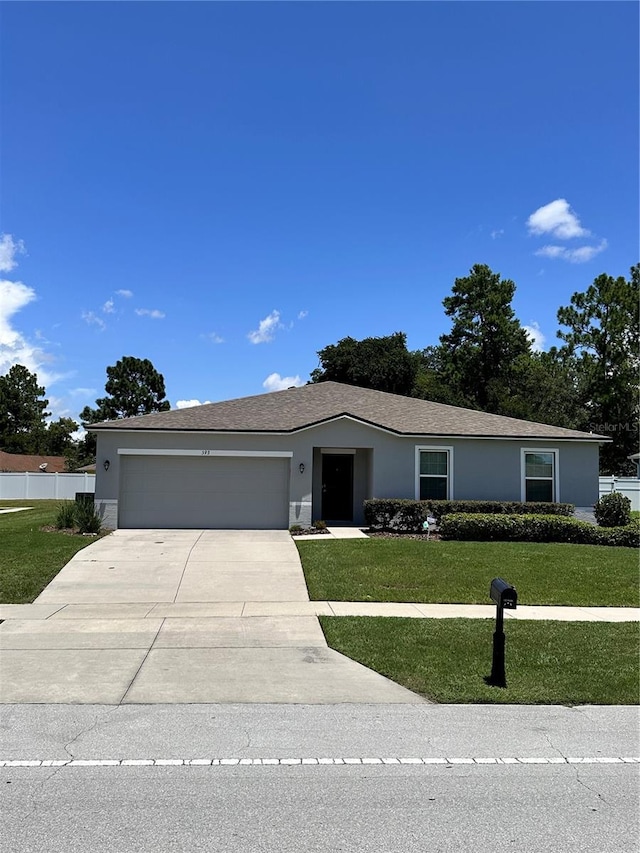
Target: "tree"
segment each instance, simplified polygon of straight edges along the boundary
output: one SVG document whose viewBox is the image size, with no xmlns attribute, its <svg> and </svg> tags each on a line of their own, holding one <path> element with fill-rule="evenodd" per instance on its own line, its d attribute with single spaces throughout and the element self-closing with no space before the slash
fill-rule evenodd
<svg viewBox="0 0 640 853">
<path fill-rule="evenodd" d="M 82 437 L 75 441 L 64 451 L 65 461 L 65 467 L 68 472 L 72 472 L 83 466 L 89 465 L 95 462 L 95 437 L 86 432 Z"/>
<path fill-rule="evenodd" d="M 558 335 L 565 343 L 564 351 L 576 358 L 581 377 L 583 410 L 581 428 L 612 437 L 612 444 L 602 445 L 600 457 L 601 473 L 617 475 L 633 472 L 633 467 L 627 457 L 638 450 L 638 379 L 640 336 L 639 300 L 640 294 L 640 265 L 634 265 L 629 279 L 601 274 L 586 291 L 573 293 L 570 306 L 561 307 L 558 312 L 558 322 L 568 330 L 559 330 Z"/>
<path fill-rule="evenodd" d="M 46 445 L 46 452 L 51 455 L 63 456 L 73 446 L 74 442 L 71 434 L 79 429 L 79 424 L 67 417 L 61 417 L 56 421 L 50 423 L 46 431 L 45 437 Z"/>
<path fill-rule="evenodd" d="M 32 454 L 41 452 L 46 442 L 45 429 L 45 419 L 49 414 L 45 411 L 49 401 L 44 398 L 45 388 L 38 385 L 37 376 L 22 365 L 13 365 L 6 375 L 0 377 L 0 447 L 8 452 L 12 452 Z"/>
<path fill-rule="evenodd" d="M 517 378 L 517 386 L 518 392 L 502 402 L 502 414 L 527 420 L 578 430 L 581 419 L 581 382 L 576 360 L 565 352 L 553 347 L 549 351 L 535 352 L 530 355 L 520 357 L 514 365 L 514 374 Z"/>
<path fill-rule="evenodd" d="M 440 337 L 440 345 L 431 354 L 433 362 L 438 365 L 440 384 L 457 404 L 505 415 L 505 402 L 518 393 L 518 360 L 531 355 L 530 345 L 527 334 L 516 317 L 511 304 L 515 291 L 515 283 L 510 280 L 503 280 L 486 265 L 475 264 L 471 269 L 469 276 L 455 280 L 451 295 L 443 300 L 446 315 L 453 319 L 450 333 Z"/>
<path fill-rule="evenodd" d="M 406 333 L 398 332 L 382 337 L 369 337 L 359 341 L 350 337 L 342 338 L 337 344 L 327 346 L 318 352 L 321 366 L 311 373 L 311 382 L 335 381 L 357 386 L 403 395 L 411 395 L 414 386 L 418 368 L 418 360 L 416 354 L 408 351 L 406 344 Z"/>
<path fill-rule="evenodd" d="M 96 408 L 85 407 L 79 416 L 85 426 L 107 420 L 111 420 L 170 410 L 170 404 L 166 397 L 164 379 L 148 359 L 140 359 L 130 356 L 125 356 L 112 366 L 107 367 L 107 381 L 105 387 L 108 396 L 96 400 Z"/>
</svg>

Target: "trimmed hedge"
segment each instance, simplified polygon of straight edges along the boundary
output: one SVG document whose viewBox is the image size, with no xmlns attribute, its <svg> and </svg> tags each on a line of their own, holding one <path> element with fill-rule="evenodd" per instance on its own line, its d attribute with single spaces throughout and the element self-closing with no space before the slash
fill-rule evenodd
<svg viewBox="0 0 640 853">
<path fill-rule="evenodd" d="M 580 520 L 556 515 L 510 515 L 453 513 L 443 518 L 440 525 L 440 532 L 443 539 L 465 541 L 506 541 L 557 542 L 628 547 L 640 547 L 640 524 L 634 523 L 623 527 L 613 528 L 602 528 Z"/>
<path fill-rule="evenodd" d="M 531 514 L 541 514 L 559 516 L 572 516 L 574 511 L 574 505 L 566 503 L 538 502 L 497 501 L 481 500 L 442 500 L 440 501 L 425 501 L 428 505 L 433 516 L 439 521 L 443 516 L 454 513 L 508 514 L 512 515 Z"/>
<path fill-rule="evenodd" d="M 405 499 L 372 499 L 364 501 L 364 515 L 367 525 L 373 530 L 394 530 L 406 532 L 414 532 L 422 529 L 422 525 L 428 515 L 434 516 L 439 523 L 445 515 L 453 513 L 514 514 L 541 514 L 563 516 L 571 516 L 575 507 L 571 504 L 528 502 L 462 500 L 433 500 L 421 501 Z"/>
</svg>

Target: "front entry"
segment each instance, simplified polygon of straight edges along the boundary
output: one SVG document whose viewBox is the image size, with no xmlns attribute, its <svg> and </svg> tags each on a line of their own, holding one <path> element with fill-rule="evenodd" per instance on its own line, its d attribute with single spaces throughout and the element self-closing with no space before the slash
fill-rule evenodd
<svg viewBox="0 0 640 853">
<path fill-rule="evenodd" d="M 353 454 L 322 454 L 322 519 L 326 521 L 353 521 Z"/>
</svg>

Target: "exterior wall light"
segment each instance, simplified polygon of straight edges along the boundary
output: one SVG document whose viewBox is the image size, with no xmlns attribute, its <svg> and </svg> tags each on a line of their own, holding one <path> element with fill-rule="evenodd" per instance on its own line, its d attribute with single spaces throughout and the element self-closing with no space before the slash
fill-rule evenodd
<svg viewBox="0 0 640 853">
<path fill-rule="evenodd" d="M 300 473 L 303 474 L 305 470 L 305 467 L 304 463 L 300 463 L 299 468 Z"/>
<path fill-rule="evenodd" d="M 107 471 L 109 470 L 110 465 L 110 461 L 107 459 L 105 459 L 103 463 L 104 470 Z"/>
</svg>

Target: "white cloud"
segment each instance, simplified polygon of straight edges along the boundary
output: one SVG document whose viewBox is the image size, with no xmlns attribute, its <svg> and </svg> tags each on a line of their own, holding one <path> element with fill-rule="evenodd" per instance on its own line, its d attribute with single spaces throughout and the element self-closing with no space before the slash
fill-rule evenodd
<svg viewBox="0 0 640 853">
<path fill-rule="evenodd" d="M 21 282 L 14 282 L 7 280 L 2 280 L 0 283 L 0 334 L 12 316 L 36 298 L 35 291 Z"/>
<path fill-rule="evenodd" d="M 0 280 L 0 375 L 6 374 L 12 366 L 19 364 L 24 366 L 32 373 L 37 375 L 39 383 L 47 386 L 59 379 L 60 375 L 49 371 L 45 366 L 53 360 L 51 356 L 35 345 L 13 327 L 13 316 L 37 298 L 34 290 L 21 282 L 14 282 L 7 280 Z"/>
<path fill-rule="evenodd" d="M 295 376 L 287 376 L 283 377 L 278 373 L 272 373 L 266 378 L 262 384 L 265 389 L 270 392 L 276 391 L 285 390 L 293 386 L 300 387 L 306 383 L 297 375 Z"/>
<path fill-rule="evenodd" d="M 544 346 L 546 339 L 537 322 L 533 321 L 530 325 L 526 325 L 523 327 L 531 344 L 531 348 L 533 352 L 539 352 L 544 350 Z"/>
<path fill-rule="evenodd" d="M 567 251 L 565 247 L 554 245 L 547 245 L 536 251 L 535 254 L 539 256 L 551 258 L 558 258 L 563 256 L 566 251 Z"/>
<path fill-rule="evenodd" d="M 64 398 L 53 396 L 49 396 L 47 410 L 50 416 L 47 420 L 49 422 L 56 421 L 60 418 L 68 417 L 78 422 L 78 417 L 68 406 Z"/>
<path fill-rule="evenodd" d="M 4 373 L 13 364 L 20 363 L 18 356 L 26 347 L 26 340 L 12 327 L 11 319 L 14 315 L 36 298 L 35 291 L 21 282 L 12 282 L 8 280 L 0 280 L 0 372 Z"/>
<path fill-rule="evenodd" d="M 530 233 L 538 235 L 550 234 L 558 239 L 568 239 L 589 236 L 590 232 L 581 226 L 579 218 L 571 209 L 568 202 L 561 198 L 539 208 L 529 216 L 527 223 Z"/>
<path fill-rule="evenodd" d="M 75 397 L 88 398 L 93 397 L 96 393 L 96 389 L 83 387 L 79 387 L 70 390 L 67 392 L 70 396 Z"/>
<path fill-rule="evenodd" d="M 20 240 L 14 241 L 12 235 L 3 233 L 0 237 L 0 271 L 5 272 L 9 272 L 17 266 L 17 262 L 14 256 L 19 253 L 24 255 L 25 251 L 24 243 Z"/>
<path fill-rule="evenodd" d="M 114 300 L 109 298 L 102 307 L 102 312 L 109 314 L 114 313 L 115 310 L 114 305 Z"/>
<path fill-rule="evenodd" d="M 205 336 L 209 341 L 215 344 L 220 344 L 224 343 L 224 339 L 215 332 L 211 332 Z"/>
<path fill-rule="evenodd" d="M 104 321 L 92 311 L 82 312 L 82 319 L 89 325 L 95 325 L 102 331 L 107 327 Z"/>
<path fill-rule="evenodd" d="M 499 238 L 505 233 L 503 229 L 495 229 L 490 232 L 490 234 L 491 238 L 495 240 L 495 239 Z"/>
<path fill-rule="evenodd" d="M 602 239 L 599 244 L 591 246 L 587 245 L 573 249 L 556 245 L 548 245 L 543 247 L 535 252 L 536 255 L 555 259 L 559 258 L 572 263 L 586 263 L 602 252 L 607 248 L 608 244 L 607 239 Z"/>
<path fill-rule="evenodd" d="M 139 309 L 135 309 L 135 313 L 139 316 L 147 316 L 153 319 L 161 319 L 165 317 L 165 313 L 157 309 Z"/>
<path fill-rule="evenodd" d="M 56 382 L 61 376 L 48 370 L 45 366 L 53 361 L 53 357 L 34 344 L 13 326 L 13 316 L 37 298 L 35 290 L 19 281 L 0 280 L 0 375 L 4 375 L 15 365 L 22 365 L 37 376 L 39 384 L 46 387 Z M 17 266 L 16 255 L 25 252 L 23 241 L 14 241 L 11 235 L 3 234 L 0 238 L 0 271 L 10 271 Z M 36 339 L 46 343 L 41 335 L 36 332 Z"/>
<path fill-rule="evenodd" d="M 300 310 L 297 316 L 297 319 L 300 320 L 305 319 L 308 315 L 308 311 L 306 310 Z"/>
<path fill-rule="evenodd" d="M 116 295 L 118 295 L 125 298 L 129 298 L 133 297 L 133 293 L 131 290 L 125 289 L 120 289 L 115 291 Z"/>
<path fill-rule="evenodd" d="M 204 401 L 204 403 L 196 399 L 190 400 L 180 400 L 176 401 L 176 409 L 184 409 L 208 404 L 212 401 Z"/>
<path fill-rule="evenodd" d="M 274 309 L 267 317 L 260 321 L 258 330 L 250 331 L 247 336 L 251 343 L 256 344 L 269 342 L 273 340 L 277 329 L 281 328 L 280 317 L 280 312 Z"/>
</svg>

